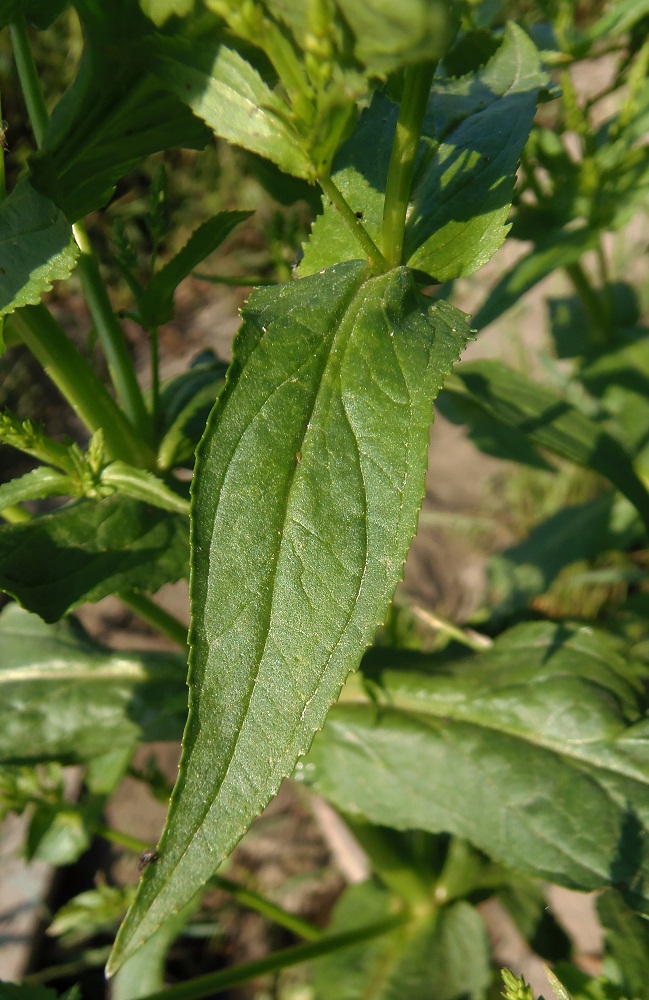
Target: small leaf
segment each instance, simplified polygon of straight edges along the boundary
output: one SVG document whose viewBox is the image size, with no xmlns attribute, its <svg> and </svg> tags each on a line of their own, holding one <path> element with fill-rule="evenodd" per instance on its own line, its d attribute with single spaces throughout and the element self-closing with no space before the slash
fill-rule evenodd
<svg viewBox="0 0 649 1000">
<path fill-rule="evenodd" d="M 69 476 L 48 467 L 39 467 L 24 475 L 0 485 L 0 510 L 26 501 L 41 499 L 54 496 L 70 496 L 73 490 L 73 484 Z"/>
<path fill-rule="evenodd" d="M 112 487 L 122 496 L 137 500 L 160 509 L 174 512 L 189 516 L 189 501 L 175 492 L 160 479 L 151 473 L 119 461 L 115 461 L 106 466 L 101 472 L 100 481 L 102 485 Z"/>
<path fill-rule="evenodd" d="M 615 884 L 633 905 L 649 913 L 649 730 L 644 689 L 632 675 L 638 665 L 630 663 L 624 646 L 604 633 L 541 622 L 518 626 L 501 635 L 488 652 L 459 661 L 382 649 L 367 656 L 362 668 L 372 680 L 372 702 L 357 679 L 352 679 L 297 773 L 341 810 L 390 827 L 452 833 L 464 838 L 510 868 L 584 891 Z"/>
<path fill-rule="evenodd" d="M 575 463 L 596 472 L 606 478 L 629 499 L 639 512 L 646 526 L 649 526 L 649 495 L 635 471 L 631 460 L 623 446 L 600 425 L 551 390 L 517 372 L 500 362 L 484 360 L 465 364 L 447 387 L 447 392 L 459 393 L 484 409 L 487 414 L 524 433 L 533 443 Z"/>
<path fill-rule="evenodd" d="M 146 871 L 136 900 L 120 932 L 112 962 L 113 970 L 148 938 L 165 915 L 184 905 L 228 854 L 309 745 L 341 687 L 382 620 L 401 574 L 423 494 L 432 401 L 469 335 L 463 315 L 445 302 L 432 303 L 417 292 L 409 272 L 401 268 L 372 279 L 364 263 L 356 260 L 309 279 L 255 292 L 246 308 L 231 370 L 201 445 L 193 489 L 192 658 L 192 701 L 180 774 L 155 866 Z"/>
<path fill-rule="evenodd" d="M 74 268 L 79 250 L 73 238 L 69 222 L 52 201 L 37 192 L 24 177 L 4 201 L 0 202 L 0 316 L 4 316 L 25 305 L 38 303 L 43 293 L 52 289 L 52 281 L 67 278 Z"/>
<path fill-rule="evenodd" d="M 67 763 L 83 762 L 121 747 L 158 740 L 176 740 L 180 738 L 186 714 L 185 660 L 183 656 L 168 653 L 113 651 L 91 640 L 76 619 L 69 618 L 54 625 L 47 625 L 38 617 L 10 604 L 0 612 L 0 760 L 4 763 L 24 763 L 57 760 Z"/>
<path fill-rule="evenodd" d="M 251 216 L 253 212 L 221 212 L 201 225 L 198 229 L 194 231 L 186 245 L 166 264 L 153 276 L 139 304 L 141 324 L 148 330 L 169 322 L 174 316 L 173 303 L 175 291 L 182 281 L 214 251 L 220 246 L 238 224 Z"/>
<path fill-rule="evenodd" d="M 187 573 L 187 521 L 181 515 L 167 513 L 127 498 L 117 495 L 98 502 L 82 501 L 24 523 L 0 526 L 0 586 L 28 610 L 35 612 L 51 623 L 83 602 L 94 602 L 112 593 L 135 589 L 154 594 L 164 583 L 177 581 Z"/>
<path fill-rule="evenodd" d="M 189 43 L 180 38 L 161 38 L 157 42 L 154 70 L 161 82 L 180 99 L 220 137 L 271 160 L 284 171 L 294 176 L 314 180 L 314 171 L 299 134 L 293 126 L 289 107 L 264 81 L 255 68 L 237 52 L 218 41 L 211 43 Z"/>
</svg>

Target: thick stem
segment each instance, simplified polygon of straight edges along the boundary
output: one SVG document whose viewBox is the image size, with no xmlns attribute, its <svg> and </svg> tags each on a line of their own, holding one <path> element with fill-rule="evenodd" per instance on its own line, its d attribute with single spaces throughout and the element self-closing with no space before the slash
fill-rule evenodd
<svg viewBox="0 0 649 1000">
<path fill-rule="evenodd" d="M 146 622 L 161 632 L 183 649 L 187 650 L 187 628 L 183 623 L 162 608 L 144 594 L 133 592 L 125 592 L 118 595 L 120 600 L 131 610 Z"/>
<path fill-rule="evenodd" d="M 580 263 L 576 262 L 567 266 L 566 270 L 577 292 L 591 324 L 593 335 L 593 340 L 596 344 L 603 345 L 608 343 L 611 338 L 611 329 L 606 317 L 606 310 L 597 293 Z"/>
<path fill-rule="evenodd" d="M 403 913 L 373 924 L 340 934 L 323 936 L 319 941 L 283 949 L 264 959 L 243 964 L 231 969 L 227 969 L 196 978 L 185 983 L 170 987 L 163 992 L 158 992 L 145 996 L 140 1000 L 200 1000 L 225 991 L 263 975 L 273 973 L 289 967 L 303 963 L 383 935 L 408 922 L 408 917 Z"/>
<path fill-rule="evenodd" d="M 83 226 L 78 222 L 73 228 L 74 235 L 81 251 L 77 267 L 81 280 L 83 291 L 94 326 L 105 355 L 115 390 L 127 416 L 141 435 L 147 439 L 151 439 L 151 419 L 146 409 L 142 393 L 137 380 L 123 331 L 113 310 L 88 237 Z"/>
<path fill-rule="evenodd" d="M 34 62 L 25 18 L 24 14 L 19 16 L 10 26 L 10 33 L 14 57 L 22 91 L 37 147 L 41 147 L 48 120 L 48 114 Z"/>
<path fill-rule="evenodd" d="M 408 68 L 405 73 L 404 85 L 389 167 L 384 207 L 382 237 L 383 253 L 392 267 L 402 264 L 405 226 L 411 188 L 425 111 L 436 67 L 436 62 L 427 62 Z"/>
<path fill-rule="evenodd" d="M 410 907 L 414 915 L 429 913 L 434 909 L 432 896 L 433 880 L 430 873 L 419 870 L 410 858 L 403 857 L 395 848 L 391 840 L 391 832 L 354 817 L 345 816 L 346 822 L 368 856 L 373 870 L 385 885 Z"/>
<path fill-rule="evenodd" d="M 318 177 L 318 182 L 323 191 L 338 211 L 354 235 L 366 255 L 371 269 L 377 272 L 383 272 L 390 268 L 385 258 L 364 227 L 361 220 L 352 209 L 337 186 L 329 176 Z"/>
<path fill-rule="evenodd" d="M 135 432 L 133 427 L 95 374 L 55 320 L 43 305 L 22 307 L 9 318 L 11 326 L 31 352 L 91 433 L 102 427 L 107 453 L 114 459 L 121 459 L 133 465 L 151 467 L 155 460 L 150 448 Z"/>
</svg>

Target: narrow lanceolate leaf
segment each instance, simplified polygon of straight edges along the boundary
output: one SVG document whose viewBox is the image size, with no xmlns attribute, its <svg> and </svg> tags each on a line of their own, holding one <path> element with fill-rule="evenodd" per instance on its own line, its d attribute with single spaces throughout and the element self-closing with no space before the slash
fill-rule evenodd
<svg viewBox="0 0 649 1000">
<path fill-rule="evenodd" d="M 13 604 L 9 604 L 0 615 L 0 762 L 5 763 L 34 763 L 49 760 L 77 763 L 137 742 L 179 739 L 186 714 L 185 657 L 170 653 L 112 651 L 93 641 L 73 617 L 51 625 Z"/>
<path fill-rule="evenodd" d="M 53 622 L 83 602 L 95 602 L 109 594 L 135 589 L 152 594 L 167 582 L 174 582 L 187 574 L 187 557 L 186 518 L 116 494 L 98 502 L 84 500 L 28 522 L 0 525 L 0 589 L 14 597 L 23 607 L 40 615 L 45 621 Z"/>
<path fill-rule="evenodd" d="M 649 913 L 649 723 L 643 686 L 635 680 L 625 648 L 605 634 L 546 622 L 520 625 L 497 639 L 491 650 L 457 664 L 426 656 L 385 651 L 369 655 L 362 667 L 373 677 L 372 702 L 355 677 L 344 691 L 299 773 L 342 810 L 391 827 L 449 832 L 465 838 L 497 860 L 526 873 L 584 891 L 615 885 L 635 907 Z"/>
<path fill-rule="evenodd" d="M 0 205 L 0 317 L 24 305 L 38 303 L 43 293 L 51 289 L 53 280 L 66 279 L 74 268 L 78 252 L 69 223 L 63 214 L 50 199 L 37 192 L 24 178 Z"/>
<path fill-rule="evenodd" d="M 631 501 L 638 511 L 649 531 L 649 493 L 635 471 L 630 457 L 623 445 L 598 423 L 584 414 L 561 396 L 497 361 L 483 360 L 464 365 L 447 390 L 462 395 L 483 409 L 491 417 L 522 432 L 535 444 L 605 477 Z"/>
<path fill-rule="evenodd" d="M 316 277 L 254 293 L 246 309 L 231 371 L 200 449 L 194 488 L 191 701 L 181 770 L 156 864 L 146 872 L 138 897 L 120 932 L 112 962 L 113 970 L 148 938 L 166 915 L 184 905 L 230 851 L 302 755 L 384 615 L 402 570 L 423 493 L 431 404 L 469 334 L 463 314 L 443 302 L 433 304 L 418 294 L 408 270 L 402 268 L 371 278 L 364 263 L 355 260 Z"/>
</svg>

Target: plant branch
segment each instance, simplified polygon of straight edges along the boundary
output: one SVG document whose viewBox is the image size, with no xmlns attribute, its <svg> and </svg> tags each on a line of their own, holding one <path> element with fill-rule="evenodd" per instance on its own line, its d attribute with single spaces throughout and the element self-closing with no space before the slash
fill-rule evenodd
<svg viewBox="0 0 649 1000">
<path fill-rule="evenodd" d="M 13 52 L 21 88 L 32 128 L 36 145 L 40 148 L 48 121 L 48 114 L 34 62 L 30 43 L 25 15 L 20 13 L 15 21 L 10 24 L 10 34 Z"/>
<path fill-rule="evenodd" d="M 133 592 L 119 593 L 119 599 L 131 610 L 146 622 L 156 628 L 183 649 L 187 651 L 187 628 L 181 621 L 162 608 L 144 594 Z"/>
<path fill-rule="evenodd" d="M 152 428 L 150 416 L 146 409 L 142 393 L 135 374 L 123 331 L 112 308 L 89 238 L 81 223 L 77 223 L 72 227 L 80 252 L 78 268 L 84 294 L 93 323 L 106 358 L 115 390 L 127 416 L 142 436 L 150 441 Z"/>
<path fill-rule="evenodd" d="M 146 443 L 136 434 L 134 428 L 79 352 L 47 309 L 42 304 L 23 307 L 11 315 L 9 322 L 11 327 L 34 356 L 91 433 L 102 427 L 107 453 L 114 459 L 121 459 L 133 465 L 151 466 L 154 461 L 153 453 Z"/>
<path fill-rule="evenodd" d="M 200 1000 L 225 991 L 255 978 L 306 962 L 383 935 L 407 923 L 409 919 L 406 914 L 397 914 L 383 920 L 345 933 L 323 936 L 319 941 L 295 946 L 281 950 L 263 959 L 243 964 L 236 967 L 205 975 L 156 993 L 146 995 L 140 1000 Z"/>
<path fill-rule="evenodd" d="M 322 933 L 314 926 L 294 915 L 254 892 L 228 879 L 215 874 L 209 882 L 217 887 L 229 893 L 242 905 L 258 913 L 270 921 L 286 929 L 305 940 L 314 942 L 322 939 Z"/>
<path fill-rule="evenodd" d="M 318 178 L 318 182 L 323 191 L 338 211 L 352 232 L 367 256 L 369 265 L 371 269 L 379 272 L 389 270 L 389 264 L 365 228 L 362 223 L 330 176 L 323 176 Z"/>
<path fill-rule="evenodd" d="M 580 263 L 576 262 L 567 266 L 566 270 L 577 292 L 586 313 L 591 323 L 593 334 L 593 340 L 598 344 L 606 344 L 610 340 L 611 330 L 606 318 L 606 312 L 599 296 L 594 288 Z"/>
<path fill-rule="evenodd" d="M 391 155 L 385 197 L 382 236 L 383 253 L 391 266 L 399 266 L 402 262 L 406 218 L 413 176 L 424 116 L 437 63 L 425 62 L 407 69 Z"/>
</svg>

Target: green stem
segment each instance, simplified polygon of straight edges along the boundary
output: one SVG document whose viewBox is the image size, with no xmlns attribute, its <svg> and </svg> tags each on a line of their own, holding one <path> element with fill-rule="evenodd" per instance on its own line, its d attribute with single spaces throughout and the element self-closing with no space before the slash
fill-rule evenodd
<svg viewBox="0 0 649 1000">
<path fill-rule="evenodd" d="M 10 32 L 12 47 L 20 84 L 37 147 L 41 147 L 48 120 L 48 112 L 42 92 L 32 53 L 25 16 L 21 13 L 10 26 Z"/>
<path fill-rule="evenodd" d="M 102 427 L 107 451 L 112 458 L 121 459 L 133 465 L 152 466 L 155 458 L 148 446 L 135 432 L 133 427 L 98 378 L 46 308 L 42 304 L 34 306 L 25 306 L 10 316 L 10 325 L 37 360 L 91 433 Z"/>
<path fill-rule="evenodd" d="M 322 939 L 322 933 L 315 927 L 307 922 L 277 906 L 263 897 L 228 879 L 215 874 L 210 880 L 211 884 L 231 894 L 242 905 L 258 913 L 270 921 L 286 929 L 305 940 L 314 942 Z"/>
<path fill-rule="evenodd" d="M 104 826 L 98 825 L 93 828 L 93 833 L 107 841 L 134 853 L 139 855 L 146 851 L 151 849 L 151 845 L 127 834 Z"/>
<path fill-rule="evenodd" d="M 161 992 L 146 995 L 140 1000 L 200 1000 L 225 991 L 256 978 L 294 966 L 381 936 L 408 922 L 406 914 L 398 914 L 373 924 L 340 934 L 323 936 L 319 941 L 295 946 L 281 950 L 266 958 L 195 978 L 185 983 L 173 986 Z"/>
<path fill-rule="evenodd" d="M 611 336 L 611 330 L 606 318 L 606 312 L 599 296 L 594 288 L 580 263 L 576 262 L 567 266 L 566 271 L 573 283 L 592 326 L 593 338 L 594 342 L 600 345 L 608 343 Z"/>
<path fill-rule="evenodd" d="M 112 308 L 90 241 L 81 222 L 73 225 L 73 232 L 81 252 L 77 266 L 84 294 L 95 329 L 105 355 L 115 390 L 127 416 L 139 433 L 146 439 L 151 439 L 151 419 L 146 409 L 143 396 L 137 380 L 123 331 Z"/>
<path fill-rule="evenodd" d="M 372 270 L 379 272 L 389 270 L 389 264 L 363 225 L 361 220 L 356 214 L 329 175 L 318 178 L 318 182 L 324 193 L 330 200 L 352 232 L 367 256 L 369 265 Z"/>
<path fill-rule="evenodd" d="M 402 260 L 406 218 L 415 164 L 425 112 L 437 62 L 426 62 L 406 69 L 403 92 L 391 155 L 385 197 L 382 234 L 383 251 L 390 265 L 394 267 L 400 265 Z"/>
<path fill-rule="evenodd" d="M 164 634 L 183 649 L 187 649 L 187 628 L 184 624 L 153 601 L 143 594 L 134 592 L 125 592 L 118 595 L 120 600 L 130 609 L 141 618 Z"/>
<path fill-rule="evenodd" d="M 17 504 L 9 507 L 5 507 L 0 511 L 0 515 L 8 524 L 17 524 L 24 523 L 31 520 L 30 514 Z"/>
<path fill-rule="evenodd" d="M 252 276 L 244 276 L 240 277 L 232 276 L 227 276 L 209 275 L 202 273 L 192 272 L 192 277 L 196 279 L 211 283 L 234 287 L 255 287 L 273 285 L 277 283 L 274 279 Z"/>
</svg>

